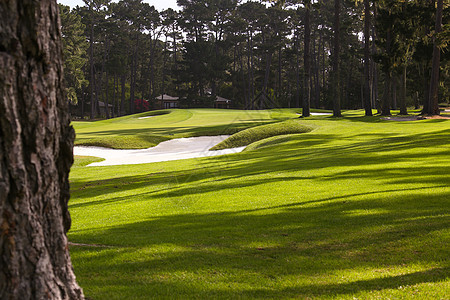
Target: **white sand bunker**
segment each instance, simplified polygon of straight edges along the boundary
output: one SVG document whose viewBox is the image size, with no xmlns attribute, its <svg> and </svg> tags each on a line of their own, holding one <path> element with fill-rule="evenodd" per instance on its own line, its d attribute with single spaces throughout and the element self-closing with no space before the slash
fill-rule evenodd
<svg viewBox="0 0 450 300">
<path fill-rule="evenodd" d="M 97 147 L 86 147 L 78 146 L 74 147 L 74 155 L 100 157 L 105 159 L 104 161 L 93 163 L 88 166 L 105 166 L 131 164 L 139 164 L 166 161 L 194 158 L 213 156 L 241 152 L 245 147 L 236 148 L 213 151 L 208 150 L 212 147 L 229 137 L 228 135 L 222 135 L 220 136 L 207 136 L 175 139 L 163 142 L 154 147 L 145 149 L 122 150 L 118 149 L 112 149 Z"/>
</svg>

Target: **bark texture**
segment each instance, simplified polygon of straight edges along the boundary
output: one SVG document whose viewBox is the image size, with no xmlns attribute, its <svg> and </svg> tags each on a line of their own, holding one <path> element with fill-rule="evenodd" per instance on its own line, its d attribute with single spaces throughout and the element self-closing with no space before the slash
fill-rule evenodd
<svg viewBox="0 0 450 300">
<path fill-rule="evenodd" d="M 76 283 L 70 259 L 66 234 L 71 222 L 67 207 L 69 196 L 68 174 L 73 161 L 72 153 L 74 133 L 70 123 L 63 85 L 62 53 L 58 9 L 55 0 L 9 0 L 0 2 L 0 85 L 0 299 L 83 299 L 82 290 Z"/>
</svg>

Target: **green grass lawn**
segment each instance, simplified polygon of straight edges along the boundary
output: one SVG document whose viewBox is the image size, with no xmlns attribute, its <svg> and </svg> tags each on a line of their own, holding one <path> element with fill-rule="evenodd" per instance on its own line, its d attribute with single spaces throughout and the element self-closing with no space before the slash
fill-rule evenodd
<svg viewBox="0 0 450 300">
<path fill-rule="evenodd" d="M 98 146 L 120 149 L 136 149 L 152 147 L 163 141 L 175 138 L 202 136 L 229 135 L 250 127 L 284 120 L 295 117 L 294 110 L 281 109 L 264 111 L 215 110 L 211 109 L 197 109 L 183 110 L 182 109 L 141 113 L 125 117 L 101 121 L 92 122 L 80 121 L 73 122 L 77 135 L 75 145 Z"/>
<path fill-rule="evenodd" d="M 79 158 L 71 173 L 72 198 L 70 204 L 73 225 L 68 235 L 71 242 L 91 245 L 69 247 L 78 281 L 89 299 L 146 299 L 153 298 L 176 299 L 318 298 L 323 299 L 447 299 L 450 294 L 450 229 L 450 120 L 425 120 L 410 122 L 383 121 L 376 117 L 362 117 L 362 111 L 344 113 L 344 117 L 337 119 L 324 116 L 301 119 L 301 123 L 315 129 L 307 133 L 277 136 L 251 144 L 249 150 L 238 154 L 206 158 L 138 165 L 102 167 L 85 167 L 93 158 Z M 146 119 L 145 135 L 197 135 L 205 129 L 243 127 L 296 117 L 293 110 L 246 112 L 217 110 L 177 110 L 170 114 Z M 78 141 L 103 135 L 132 135 L 138 120 L 132 116 L 121 120 L 76 124 Z M 172 123 L 166 119 L 190 115 L 189 119 Z M 226 125 L 236 121 L 240 126 Z"/>
</svg>

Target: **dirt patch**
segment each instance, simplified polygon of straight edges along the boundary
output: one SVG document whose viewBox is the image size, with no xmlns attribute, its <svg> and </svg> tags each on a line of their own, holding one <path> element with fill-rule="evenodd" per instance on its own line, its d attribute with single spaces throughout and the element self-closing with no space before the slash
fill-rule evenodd
<svg viewBox="0 0 450 300">
<path fill-rule="evenodd" d="M 394 116 L 380 118 L 383 120 L 392 121 L 416 121 L 430 119 L 450 119 L 450 117 L 448 116 L 444 116 L 437 115 L 433 116 Z"/>
<path fill-rule="evenodd" d="M 389 117 L 385 117 L 381 118 L 382 120 L 393 121 L 414 121 L 423 120 L 426 118 L 422 116 L 391 116 Z"/>
<path fill-rule="evenodd" d="M 113 248 L 114 246 L 105 245 L 93 244 L 76 243 L 72 242 L 68 242 L 68 245 L 71 246 L 89 247 L 93 247 L 108 248 Z"/>
<path fill-rule="evenodd" d="M 450 119 L 450 116 L 434 115 L 436 116 L 428 116 L 424 118 L 426 119 Z"/>
</svg>

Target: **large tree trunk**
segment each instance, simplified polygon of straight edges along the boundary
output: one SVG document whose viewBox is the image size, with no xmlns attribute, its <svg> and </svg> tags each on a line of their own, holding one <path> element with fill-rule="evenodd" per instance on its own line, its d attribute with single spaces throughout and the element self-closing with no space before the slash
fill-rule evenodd
<svg viewBox="0 0 450 300">
<path fill-rule="evenodd" d="M 68 102 L 64 96 L 62 51 L 60 39 L 60 30 L 57 3 L 53 0 L 10 0 L 0 2 L 0 78 L 0 266 L 0 299 L 84 299 L 82 290 L 76 283 L 69 254 L 66 233 L 70 227 L 71 221 L 68 211 L 69 189 L 68 174 L 73 161 L 72 153 L 74 134 L 67 111 Z"/>
</svg>

